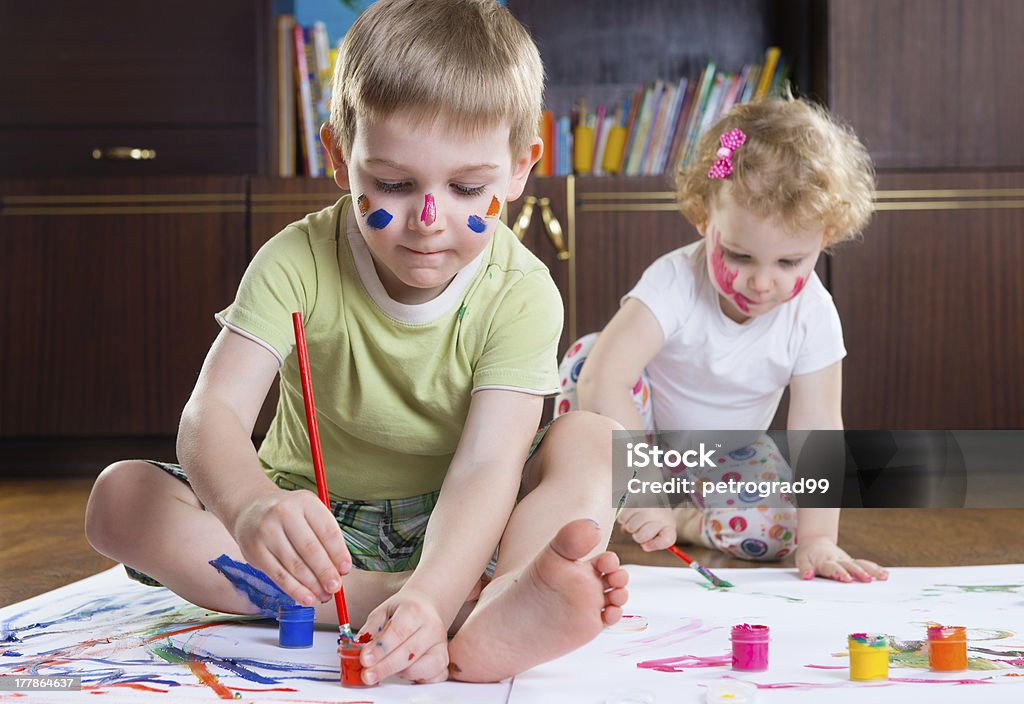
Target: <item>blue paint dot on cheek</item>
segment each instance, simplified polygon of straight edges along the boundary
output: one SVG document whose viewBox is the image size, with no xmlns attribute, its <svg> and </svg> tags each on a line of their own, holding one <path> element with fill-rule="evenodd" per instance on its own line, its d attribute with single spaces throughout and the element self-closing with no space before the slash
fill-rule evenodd
<svg viewBox="0 0 1024 704">
<path fill-rule="evenodd" d="M 467 225 L 474 233 L 483 233 L 486 229 L 487 226 L 485 221 L 477 215 L 472 215 L 468 217 Z"/>
<path fill-rule="evenodd" d="M 393 215 L 384 209 L 379 209 L 371 213 L 367 218 L 367 222 L 369 226 L 375 229 L 383 229 L 390 223 L 393 218 Z"/>
</svg>

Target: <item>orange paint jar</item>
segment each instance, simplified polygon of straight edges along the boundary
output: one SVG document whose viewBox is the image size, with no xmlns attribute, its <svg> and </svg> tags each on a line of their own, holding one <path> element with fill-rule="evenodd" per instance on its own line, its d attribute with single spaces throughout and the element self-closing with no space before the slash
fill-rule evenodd
<svg viewBox="0 0 1024 704">
<path fill-rule="evenodd" d="M 934 671 L 962 671 L 967 669 L 966 628 L 962 626 L 931 626 L 927 628 L 929 660 L 930 668 Z"/>
</svg>

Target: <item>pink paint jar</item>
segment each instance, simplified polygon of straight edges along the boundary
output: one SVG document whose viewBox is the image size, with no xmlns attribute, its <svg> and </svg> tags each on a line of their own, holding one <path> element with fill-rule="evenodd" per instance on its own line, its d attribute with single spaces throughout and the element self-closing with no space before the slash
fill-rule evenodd
<svg viewBox="0 0 1024 704">
<path fill-rule="evenodd" d="M 768 655 L 770 630 L 768 626 L 761 625 L 742 624 L 734 626 L 731 630 L 732 654 L 732 667 L 733 671 L 756 672 L 768 670 Z"/>
</svg>

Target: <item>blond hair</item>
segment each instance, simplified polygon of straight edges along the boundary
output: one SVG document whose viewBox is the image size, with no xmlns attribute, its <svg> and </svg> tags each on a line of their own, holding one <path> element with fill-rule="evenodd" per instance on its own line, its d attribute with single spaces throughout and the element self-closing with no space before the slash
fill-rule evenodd
<svg viewBox="0 0 1024 704">
<path fill-rule="evenodd" d="M 707 224 L 710 204 L 726 183 L 730 184 L 729 195 L 734 203 L 759 216 L 773 219 L 792 229 L 825 226 L 825 247 L 853 238 L 867 225 L 873 211 L 874 169 L 868 153 L 851 129 L 835 122 L 824 108 L 803 100 L 785 96 L 736 106 L 701 138 L 695 158 L 678 172 L 676 179 L 677 199 L 684 216 L 697 227 Z M 708 173 L 717 158 L 720 136 L 737 128 L 746 134 L 746 142 L 731 155 L 734 171 L 724 179 L 709 178 Z"/>
<path fill-rule="evenodd" d="M 378 121 L 398 111 L 407 112 L 417 123 L 428 124 L 443 116 L 455 131 L 468 134 L 507 123 L 510 128 L 510 147 L 514 156 L 522 153 L 537 136 L 543 95 L 544 74 L 539 52 L 528 32 L 506 9 L 493 0 L 379 0 L 358 17 L 343 40 L 335 68 L 330 123 L 336 144 L 348 155 L 354 138 L 357 120 Z"/>
</svg>

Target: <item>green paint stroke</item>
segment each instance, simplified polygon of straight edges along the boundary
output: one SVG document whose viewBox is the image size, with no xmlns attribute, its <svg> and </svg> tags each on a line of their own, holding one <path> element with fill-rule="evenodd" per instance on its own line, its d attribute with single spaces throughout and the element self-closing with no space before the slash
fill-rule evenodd
<svg viewBox="0 0 1024 704">
<path fill-rule="evenodd" d="M 187 662 L 185 658 L 181 656 L 180 651 L 176 652 L 176 649 L 167 645 L 154 645 L 150 647 L 151 652 L 170 664 L 183 664 Z"/>
<path fill-rule="evenodd" d="M 947 593 L 951 592 L 967 594 L 972 593 L 986 594 L 997 593 L 1017 594 L 1019 589 L 1024 588 L 1024 584 L 992 585 L 965 585 L 939 584 L 934 587 L 924 589 L 923 591 L 926 596 L 933 596 L 942 593 Z"/>
</svg>

